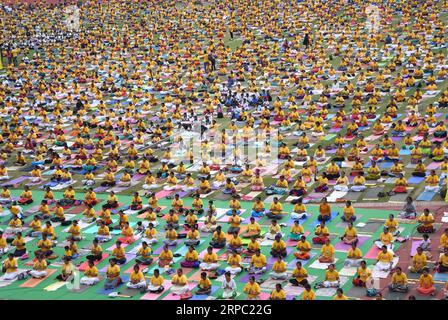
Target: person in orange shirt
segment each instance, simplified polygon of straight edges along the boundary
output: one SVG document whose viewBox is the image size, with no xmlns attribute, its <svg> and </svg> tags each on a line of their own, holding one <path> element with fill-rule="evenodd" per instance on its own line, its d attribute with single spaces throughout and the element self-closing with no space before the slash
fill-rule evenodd
<svg viewBox="0 0 448 320">
<path fill-rule="evenodd" d="M 328 198 L 324 197 L 321 202 L 319 209 L 318 221 L 329 221 L 331 218 L 331 208 L 327 201 L 327 199 Z"/>
</svg>

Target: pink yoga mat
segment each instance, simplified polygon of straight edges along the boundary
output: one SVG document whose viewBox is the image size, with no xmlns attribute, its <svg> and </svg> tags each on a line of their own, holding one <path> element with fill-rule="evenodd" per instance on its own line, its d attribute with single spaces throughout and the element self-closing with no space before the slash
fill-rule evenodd
<svg viewBox="0 0 448 320">
<path fill-rule="evenodd" d="M 141 297 L 141 300 L 156 300 L 168 290 L 172 285 L 170 280 L 166 280 L 166 278 L 163 283 L 163 285 L 165 289 L 162 293 L 147 293 Z"/>
<path fill-rule="evenodd" d="M 88 262 L 86 261 L 87 262 L 83 262 L 78 268 L 79 271 L 84 271 L 86 270 L 88 266 Z M 108 253 L 103 253 L 102 258 L 102 260 L 98 261 L 94 261 L 94 265 L 96 266 L 97 265 L 101 262 L 105 260 L 109 255 Z"/>
<path fill-rule="evenodd" d="M 159 199 L 164 198 L 170 195 L 176 191 L 160 190 L 162 191 L 157 192 L 156 194 L 156 198 Z"/>
<path fill-rule="evenodd" d="M 374 244 L 371 249 L 366 253 L 364 257 L 368 259 L 376 259 L 378 255 L 378 254 L 381 250 L 377 247 Z"/>
<path fill-rule="evenodd" d="M 411 250 L 411 256 L 413 256 L 417 253 L 417 249 L 423 241 L 424 240 L 414 240 L 412 241 Z"/>
<path fill-rule="evenodd" d="M 174 294 L 170 292 L 168 295 L 161 299 L 164 300 L 180 300 L 180 295 L 174 295 Z M 196 287 L 196 283 L 188 283 L 187 285 L 190 290 L 190 291 L 194 288 Z"/>
<path fill-rule="evenodd" d="M 346 244 L 341 241 L 334 245 L 335 250 L 348 252 L 350 250 L 351 246 Z M 360 246 L 371 237 L 365 236 L 358 236 L 359 241 L 358 242 L 357 246 L 359 247 Z"/>
</svg>

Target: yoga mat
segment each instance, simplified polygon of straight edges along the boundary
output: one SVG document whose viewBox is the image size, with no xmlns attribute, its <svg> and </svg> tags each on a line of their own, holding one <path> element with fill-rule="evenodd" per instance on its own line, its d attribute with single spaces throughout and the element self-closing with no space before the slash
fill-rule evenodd
<svg viewBox="0 0 448 320">
<path fill-rule="evenodd" d="M 368 259 L 372 259 L 376 260 L 378 255 L 381 250 L 375 245 L 374 244 L 364 256 L 364 258 Z"/>
<path fill-rule="evenodd" d="M 253 191 L 247 194 L 242 196 L 241 199 L 246 201 L 250 201 L 254 199 L 260 194 L 262 193 L 258 191 Z"/>
<path fill-rule="evenodd" d="M 408 179 L 408 183 L 413 184 L 418 184 L 426 179 L 424 178 L 426 177 L 419 177 L 413 176 Z"/>
<path fill-rule="evenodd" d="M 160 191 L 155 194 L 157 199 L 165 198 L 166 197 L 174 193 L 175 191 L 162 190 Z"/>
<path fill-rule="evenodd" d="M 423 241 L 424 240 L 419 240 L 416 239 L 412 240 L 411 248 L 411 252 L 410 255 L 411 257 L 415 255 L 417 253 L 417 249 Z"/>
<path fill-rule="evenodd" d="M 349 200 L 355 202 L 359 199 L 362 193 L 363 192 L 356 192 L 350 191 L 342 198 L 345 200 Z"/>
<path fill-rule="evenodd" d="M 383 191 L 384 188 L 382 187 L 367 187 L 363 197 L 363 200 L 370 201 L 376 201 L 380 198 L 378 198 L 378 193 Z"/>
<path fill-rule="evenodd" d="M 57 282 L 56 282 L 44 288 L 45 291 L 55 291 L 64 286 L 68 283 L 64 281 L 59 281 Z"/>
<path fill-rule="evenodd" d="M 317 254 L 316 252 L 310 251 L 309 254 L 310 254 L 310 258 L 306 260 L 299 260 L 295 258 L 289 262 L 287 264 L 287 268 L 288 270 L 292 270 L 296 268 L 296 263 L 300 261 L 302 264 L 302 266 L 304 266 L 314 258 Z"/>
<path fill-rule="evenodd" d="M 364 233 L 375 233 L 378 229 L 384 225 L 384 223 L 380 221 L 377 221 L 369 220 L 364 227 L 358 227 L 358 230 L 362 231 Z"/>
<path fill-rule="evenodd" d="M 448 280 L 448 273 L 440 273 L 436 272 L 433 277 L 433 280 L 436 281 L 447 282 Z"/>
<path fill-rule="evenodd" d="M 242 275 L 238 281 L 239 282 L 244 283 L 248 283 L 250 278 L 252 275 L 248 273 L 247 273 L 243 275 Z M 259 280 L 265 276 L 265 274 L 253 274 L 253 277 L 254 275 L 256 281 Z"/>
<path fill-rule="evenodd" d="M 171 292 L 168 295 L 161 299 L 164 300 L 180 300 L 180 295 L 176 295 Z M 195 288 L 196 284 L 194 283 L 188 283 L 187 286 L 188 287 L 190 291 Z"/>
<path fill-rule="evenodd" d="M 339 271 L 339 275 L 344 276 L 352 277 L 353 276 L 357 273 L 357 267 L 344 267 Z"/>
<path fill-rule="evenodd" d="M 120 276 L 122 280 L 121 284 L 114 288 L 110 289 L 105 289 L 104 287 L 95 291 L 99 294 L 106 295 L 108 295 L 113 292 L 120 291 L 119 288 L 125 284 L 125 283 L 129 281 L 129 275 L 123 274 L 120 275 Z"/>
<path fill-rule="evenodd" d="M 40 279 L 32 278 L 26 281 L 19 286 L 22 288 L 33 288 L 48 278 L 54 273 L 58 270 L 54 269 L 52 269 L 48 268 L 47 271 L 47 276 L 43 278 Z"/>
<path fill-rule="evenodd" d="M 442 162 L 433 162 L 428 165 L 426 167 L 427 170 L 436 170 L 440 167 L 441 163 Z"/>
<path fill-rule="evenodd" d="M 406 199 L 409 195 L 408 193 L 399 193 L 390 197 L 389 202 L 393 202 L 404 203 Z"/>
<path fill-rule="evenodd" d="M 334 245 L 335 250 L 340 251 L 348 252 L 350 250 L 351 246 L 346 244 L 341 241 Z M 371 237 L 369 236 L 358 235 L 358 241 L 359 239 L 357 246 L 360 247 L 364 243 Z"/>
<path fill-rule="evenodd" d="M 28 177 L 26 176 L 21 176 L 17 178 L 3 183 L 1 184 L 0 185 L 0 186 L 4 186 L 15 185 L 19 184 L 24 181 L 28 179 Z M 9 167 L 8 169 L 10 169 Z"/>
<path fill-rule="evenodd" d="M 433 198 L 437 193 L 432 191 L 424 191 L 415 199 L 418 201 L 431 201 Z"/>
<path fill-rule="evenodd" d="M 339 215 L 339 213 L 334 211 L 332 212 L 331 213 L 331 219 L 327 221 L 326 220 L 326 225 L 328 225 L 330 221 L 332 221 L 335 217 Z M 318 225 L 320 224 L 320 220 L 319 222 L 317 219 L 312 223 L 312 227 L 314 228 Z"/>
<path fill-rule="evenodd" d="M 308 267 L 310 268 L 317 269 L 326 270 L 331 263 L 322 263 L 317 260 L 316 260 Z M 338 260 L 338 258 L 335 258 L 333 263 L 336 264 Z"/>
<path fill-rule="evenodd" d="M 88 261 L 84 261 L 78 268 L 78 270 L 83 272 L 87 269 L 88 265 Z M 95 266 L 109 257 L 109 254 L 107 253 L 103 253 L 102 258 L 100 261 L 94 261 L 94 264 Z"/>
<path fill-rule="evenodd" d="M 151 293 L 149 292 L 143 295 L 140 299 L 143 300 L 157 300 L 160 296 L 164 294 L 170 289 L 172 285 L 171 281 L 164 279 L 163 286 L 165 289 L 163 292 L 159 293 Z"/>
</svg>

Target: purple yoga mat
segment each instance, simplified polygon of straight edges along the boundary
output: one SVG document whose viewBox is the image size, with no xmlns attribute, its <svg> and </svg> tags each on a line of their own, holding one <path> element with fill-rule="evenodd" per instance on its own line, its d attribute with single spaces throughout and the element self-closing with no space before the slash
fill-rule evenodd
<svg viewBox="0 0 448 320">
<path fill-rule="evenodd" d="M 441 164 L 441 162 L 433 162 L 426 167 L 428 171 L 429 170 L 435 170 L 439 168 Z"/>
<path fill-rule="evenodd" d="M 22 176 L 18 178 L 16 178 L 16 179 L 5 182 L 0 185 L 1 186 L 14 185 L 22 182 L 28 179 L 30 177 L 26 176 Z"/>
<path fill-rule="evenodd" d="M 413 256 L 417 253 L 417 249 L 423 241 L 424 240 L 414 240 L 412 241 L 411 252 L 411 256 Z"/>
<path fill-rule="evenodd" d="M 249 278 L 253 275 L 247 273 L 248 274 L 243 275 L 239 280 L 239 282 L 245 283 L 249 282 Z M 258 275 L 254 275 L 255 276 L 255 280 L 258 280 L 262 278 L 263 274 L 256 274 Z"/>
<path fill-rule="evenodd" d="M 346 251 L 348 252 L 350 250 L 351 246 L 346 244 L 341 241 L 334 245 L 335 250 L 342 251 Z M 358 247 L 362 245 L 365 241 L 366 241 L 371 237 L 359 235 L 358 238 L 359 240 L 357 245 Z"/>
<path fill-rule="evenodd" d="M 159 255 L 163 250 L 164 245 L 163 247 L 163 245 L 159 247 L 153 251 L 153 253 Z"/>
<path fill-rule="evenodd" d="M 111 187 L 103 186 L 105 187 L 101 186 L 96 188 L 95 187 L 94 192 L 98 193 L 105 192 L 106 190 L 110 188 Z"/>
</svg>

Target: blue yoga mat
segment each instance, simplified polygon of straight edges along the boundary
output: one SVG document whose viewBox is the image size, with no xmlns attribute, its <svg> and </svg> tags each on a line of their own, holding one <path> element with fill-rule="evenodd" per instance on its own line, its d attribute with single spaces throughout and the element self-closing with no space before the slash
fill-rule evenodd
<svg viewBox="0 0 448 320">
<path fill-rule="evenodd" d="M 337 212 L 331 212 L 331 219 L 327 221 L 326 220 L 326 225 L 328 225 L 330 221 L 331 222 L 339 213 Z M 319 222 L 317 219 L 312 223 L 312 227 L 314 228 L 318 225 L 320 224 L 320 220 Z"/>
<path fill-rule="evenodd" d="M 418 184 L 426 179 L 424 178 L 426 177 L 413 177 L 415 176 L 412 177 L 408 179 L 408 183 L 413 184 Z"/>
<path fill-rule="evenodd" d="M 418 196 L 416 200 L 419 201 L 431 201 L 436 194 L 435 192 L 429 191 L 424 191 Z"/>
<path fill-rule="evenodd" d="M 448 281 L 448 273 L 435 273 L 433 277 L 434 280 L 436 281 L 440 281 L 444 282 Z"/>
<path fill-rule="evenodd" d="M 113 292 L 116 292 L 122 286 L 127 282 L 129 281 L 129 275 L 125 274 L 124 275 L 120 275 L 121 279 L 122 279 L 122 283 L 117 287 L 112 289 L 104 289 L 104 287 L 100 289 L 97 290 L 98 295 L 99 294 L 108 295 Z"/>
</svg>

